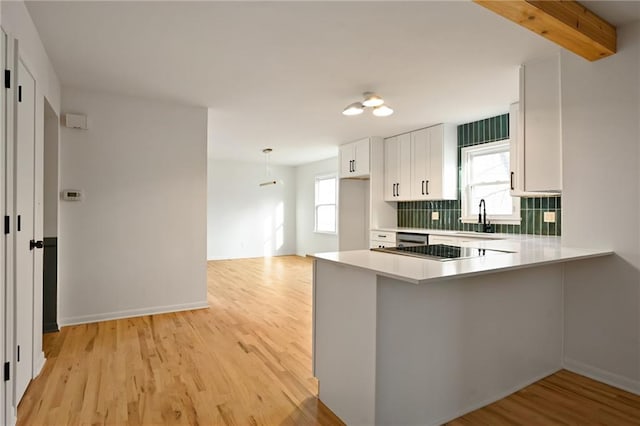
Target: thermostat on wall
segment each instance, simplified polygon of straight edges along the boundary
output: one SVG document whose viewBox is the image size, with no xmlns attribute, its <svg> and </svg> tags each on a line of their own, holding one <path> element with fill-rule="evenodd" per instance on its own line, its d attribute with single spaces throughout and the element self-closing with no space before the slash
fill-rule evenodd
<svg viewBox="0 0 640 426">
<path fill-rule="evenodd" d="M 64 115 L 64 123 L 65 127 L 85 130 L 88 129 L 87 122 L 87 116 L 80 114 L 70 114 L 68 113 Z"/>
<path fill-rule="evenodd" d="M 65 190 L 62 192 L 62 196 L 63 200 L 72 201 L 81 201 L 83 197 L 83 194 L 81 190 L 73 190 L 69 189 L 71 190 Z"/>
</svg>

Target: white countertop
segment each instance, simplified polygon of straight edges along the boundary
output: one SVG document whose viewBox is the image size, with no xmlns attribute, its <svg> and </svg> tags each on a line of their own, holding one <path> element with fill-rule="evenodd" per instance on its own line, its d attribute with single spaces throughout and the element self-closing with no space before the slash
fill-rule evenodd
<svg viewBox="0 0 640 426">
<path fill-rule="evenodd" d="M 367 250 L 360 250 L 314 254 L 309 256 L 318 260 L 338 263 L 375 272 L 376 274 L 417 284 L 422 284 L 430 281 L 454 278 L 569 261 L 614 254 L 611 249 L 589 249 L 562 247 L 560 237 L 525 235 L 489 234 L 503 239 L 458 243 L 460 246 L 501 250 L 512 252 L 465 259 L 441 261 Z M 407 232 L 448 235 L 466 235 L 450 231 L 406 229 Z M 403 232 L 404 229 L 385 229 L 385 230 Z"/>
</svg>

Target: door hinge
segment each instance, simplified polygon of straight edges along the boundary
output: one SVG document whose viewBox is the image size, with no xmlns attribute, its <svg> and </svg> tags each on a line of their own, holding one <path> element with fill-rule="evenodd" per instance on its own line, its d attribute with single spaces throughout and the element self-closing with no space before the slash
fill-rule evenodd
<svg viewBox="0 0 640 426">
<path fill-rule="evenodd" d="M 11 87 L 11 71 L 8 69 L 6 69 L 5 72 L 4 81 L 4 85 L 7 89 Z"/>
<path fill-rule="evenodd" d="M 18 88 L 18 102 L 22 102 L 22 86 L 19 85 Z"/>
<path fill-rule="evenodd" d="M 20 362 L 20 345 L 18 345 L 17 348 L 17 362 Z"/>
<path fill-rule="evenodd" d="M 10 232 L 10 216 L 4 216 L 4 234 L 9 234 Z"/>
<path fill-rule="evenodd" d="M 4 365 L 4 381 L 9 381 L 10 379 L 10 364 L 9 362 L 5 362 Z"/>
</svg>

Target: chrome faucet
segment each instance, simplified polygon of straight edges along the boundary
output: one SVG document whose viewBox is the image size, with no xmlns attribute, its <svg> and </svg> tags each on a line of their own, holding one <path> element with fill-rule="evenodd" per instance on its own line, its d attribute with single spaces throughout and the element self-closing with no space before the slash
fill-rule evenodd
<svg viewBox="0 0 640 426">
<path fill-rule="evenodd" d="M 486 212 L 486 201 L 483 199 L 481 199 L 479 205 L 479 214 L 478 223 L 483 225 L 482 226 L 482 232 L 491 232 L 491 227 L 490 223 L 487 223 Z"/>
</svg>

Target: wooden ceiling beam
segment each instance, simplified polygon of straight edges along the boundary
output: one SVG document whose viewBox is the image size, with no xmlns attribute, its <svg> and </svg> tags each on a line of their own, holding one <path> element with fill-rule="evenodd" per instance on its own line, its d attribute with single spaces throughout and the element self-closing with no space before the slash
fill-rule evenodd
<svg viewBox="0 0 640 426">
<path fill-rule="evenodd" d="M 616 28 L 598 16 L 576 1 L 572 0 L 472 0 L 476 3 L 532 31 L 589 60 L 594 61 L 615 54 L 617 50 L 617 41 Z"/>
</svg>

